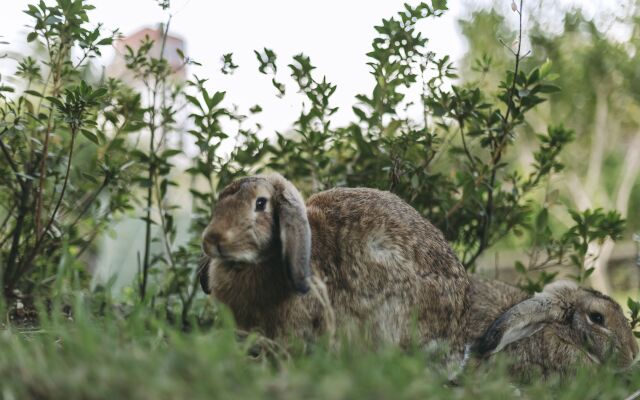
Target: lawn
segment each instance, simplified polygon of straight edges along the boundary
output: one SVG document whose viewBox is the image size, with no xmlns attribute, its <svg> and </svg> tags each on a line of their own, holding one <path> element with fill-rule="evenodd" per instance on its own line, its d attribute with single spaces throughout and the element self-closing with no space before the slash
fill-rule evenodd
<svg viewBox="0 0 640 400">
<path fill-rule="evenodd" d="M 256 336 L 240 338 L 223 312 L 212 326 L 185 332 L 150 314 L 147 307 L 138 306 L 125 312 L 117 308 L 97 318 L 79 296 L 75 301 L 73 316 L 53 312 L 51 318 L 41 320 L 36 328 L 18 328 L 13 325 L 4 326 L 0 335 L 0 392 L 3 399 L 37 398 L 42 399 L 178 399 L 183 398 L 238 399 L 352 399 L 356 398 L 379 399 L 432 399 L 495 398 L 624 399 L 640 388 L 640 368 L 618 373 L 606 367 L 578 371 L 576 376 L 520 383 L 509 377 L 501 360 L 484 367 L 465 370 L 454 382 L 450 381 L 444 368 L 435 355 L 416 349 L 402 350 L 393 346 L 368 350 L 354 341 L 333 347 L 323 342 L 307 348 L 282 349 Z"/>
</svg>

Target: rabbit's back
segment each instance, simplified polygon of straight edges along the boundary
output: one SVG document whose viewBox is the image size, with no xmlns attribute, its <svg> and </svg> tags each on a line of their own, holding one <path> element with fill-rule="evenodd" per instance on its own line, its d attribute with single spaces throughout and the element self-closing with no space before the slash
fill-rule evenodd
<svg viewBox="0 0 640 400">
<path fill-rule="evenodd" d="M 313 234 L 314 250 L 320 260 L 331 258 L 335 264 L 342 264 L 348 269 L 348 264 L 343 261 L 366 261 L 373 265 L 387 265 L 392 267 L 386 272 L 391 275 L 410 273 L 426 277 L 434 273 L 453 278 L 466 277 L 465 271 L 440 231 L 424 218 L 413 208 L 397 196 L 389 192 L 366 188 L 337 188 L 316 194 L 307 201 L 307 212 Z"/>
<path fill-rule="evenodd" d="M 422 340 L 445 339 L 458 343 L 463 323 L 469 281 L 465 271 L 440 231 L 425 219 L 412 207 L 392 193 L 368 188 L 339 188 L 315 194 L 307 202 L 307 212 L 312 231 L 313 270 L 325 280 L 338 320 L 351 321 L 364 319 L 370 328 L 366 332 L 375 339 L 382 339 L 400 343 L 409 340 L 411 319 L 415 318 Z"/>
</svg>

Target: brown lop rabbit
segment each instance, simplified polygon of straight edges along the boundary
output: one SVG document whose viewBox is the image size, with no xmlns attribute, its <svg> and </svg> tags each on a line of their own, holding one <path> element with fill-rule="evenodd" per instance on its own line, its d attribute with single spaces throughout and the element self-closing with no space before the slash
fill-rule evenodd
<svg viewBox="0 0 640 400">
<path fill-rule="evenodd" d="M 228 185 L 221 193 L 211 221 L 203 234 L 203 249 L 209 260 L 201 275 L 202 288 L 230 308 L 240 329 L 259 331 L 270 338 L 312 338 L 326 331 L 329 324 L 344 328 L 356 328 L 370 340 L 406 344 L 417 337 L 421 345 L 436 341 L 448 341 L 461 355 L 464 342 L 466 300 L 469 284 L 468 276 L 440 231 L 396 195 L 383 191 L 365 188 L 337 188 L 313 195 L 305 205 L 299 191 L 279 173 L 242 178 Z M 314 296 L 310 289 L 326 296 Z M 336 321 L 327 321 L 332 314 Z"/>
<path fill-rule="evenodd" d="M 630 367 L 638 353 L 638 344 L 620 306 L 608 296 L 594 290 L 580 287 L 573 281 L 561 280 L 546 285 L 543 291 L 532 296 L 517 288 L 499 281 L 471 276 L 471 288 L 468 339 L 473 353 L 481 358 L 487 358 L 500 351 L 508 353 L 514 361 L 511 365 L 512 372 L 524 378 L 537 374 L 566 373 L 574 371 L 579 364 L 611 362 L 621 368 Z"/>
</svg>

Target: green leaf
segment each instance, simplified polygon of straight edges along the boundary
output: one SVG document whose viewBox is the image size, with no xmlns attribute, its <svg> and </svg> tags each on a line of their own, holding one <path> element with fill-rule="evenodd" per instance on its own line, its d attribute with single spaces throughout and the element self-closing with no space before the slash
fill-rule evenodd
<svg viewBox="0 0 640 400">
<path fill-rule="evenodd" d="M 178 149 L 168 149 L 164 151 L 161 156 L 163 158 L 168 158 L 182 153 L 182 150 Z"/>
<path fill-rule="evenodd" d="M 208 101 L 208 105 L 210 109 L 211 109 L 217 106 L 224 98 L 226 94 L 226 92 L 222 91 L 221 92 L 217 92 L 212 96 L 210 104 Z"/>
<path fill-rule="evenodd" d="M 27 36 L 27 42 L 31 42 L 35 40 L 37 38 L 38 34 L 37 32 L 30 32 Z"/>
<path fill-rule="evenodd" d="M 448 10 L 447 4 L 447 0 L 432 0 L 432 4 L 433 10 L 439 10 L 444 11 Z"/>
<path fill-rule="evenodd" d="M 81 175 L 86 179 L 90 181 L 91 183 L 98 184 L 98 181 L 95 176 L 92 175 L 83 171 L 81 171 Z"/>
<path fill-rule="evenodd" d="M 558 85 L 550 84 L 546 83 L 548 84 L 542 84 L 538 86 L 537 87 L 538 91 L 542 93 L 553 93 L 561 91 L 561 89 Z"/>
<path fill-rule="evenodd" d="M 358 118 L 362 121 L 366 121 L 367 119 L 365 112 L 360 108 L 355 106 L 353 106 L 352 109 Z"/>
<path fill-rule="evenodd" d="M 63 109 L 64 107 L 64 103 L 63 105 L 62 101 L 55 97 L 51 96 L 47 96 L 46 99 L 54 105 L 60 109 Z"/>
<path fill-rule="evenodd" d="M 104 96 L 107 92 L 107 89 L 105 88 L 99 88 L 94 91 L 91 94 L 90 98 L 93 100 L 97 99 Z"/>
<path fill-rule="evenodd" d="M 537 82 L 540 78 L 541 74 L 539 69 L 537 68 L 535 68 L 529 75 L 529 76 L 527 79 L 527 84 L 532 84 Z"/>
<path fill-rule="evenodd" d="M 547 226 L 548 222 L 548 210 L 547 208 L 543 208 L 538 214 L 536 218 L 536 230 L 539 232 L 543 231 Z"/>
<path fill-rule="evenodd" d="M 89 140 L 97 145 L 100 145 L 99 139 L 98 138 L 94 133 L 90 131 L 85 129 L 81 129 L 81 132 L 85 138 L 86 137 Z"/>
<path fill-rule="evenodd" d="M 24 94 L 31 95 L 37 97 L 43 97 L 43 94 L 37 91 L 33 90 L 29 89 L 31 90 L 26 90 L 23 92 Z"/>
<path fill-rule="evenodd" d="M 640 302 L 637 302 L 632 299 L 633 298 L 628 298 L 627 301 L 627 305 L 630 310 L 632 313 L 636 313 L 640 312 Z"/>
<path fill-rule="evenodd" d="M 201 105 L 199 100 L 195 97 L 190 95 L 186 95 L 185 93 L 185 98 L 192 104 L 196 106 L 202 111 L 203 111 L 202 105 Z"/>
<path fill-rule="evenodd" d="M 136 149 L 131 151 L 131 156 L 138 159 L 140 162 L 144 162 L 145 163 L 149 161 L 149 156 L 145 153 L 139 150 Z"/>
<path fill-rule="evenodd" d="M 545 62 L 540 66 L 540 78 L 543 79 L 548 75 L 551 70 L 552 64 L 552 62 L 548 57 Z"/>
</svg>

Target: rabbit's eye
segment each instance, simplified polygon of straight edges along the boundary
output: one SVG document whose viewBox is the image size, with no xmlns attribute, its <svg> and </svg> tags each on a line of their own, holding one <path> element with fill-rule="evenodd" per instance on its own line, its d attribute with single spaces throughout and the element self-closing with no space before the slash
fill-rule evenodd
<svg viewBox="0 0 640 400">
<path fill-rule="evenodd" d="M 588 314 L 588 319 L 589 317 L 590 321 L 598 325 L 604 325 L 604 316 L 598 312 L 592 312 Z"/>
<path fill-rule="evenodd" d="M 259 197 L 256 201 L 256 211 L 264 211 L 267 203 L 267 199 L 263 197 Z"/>
</svg>

